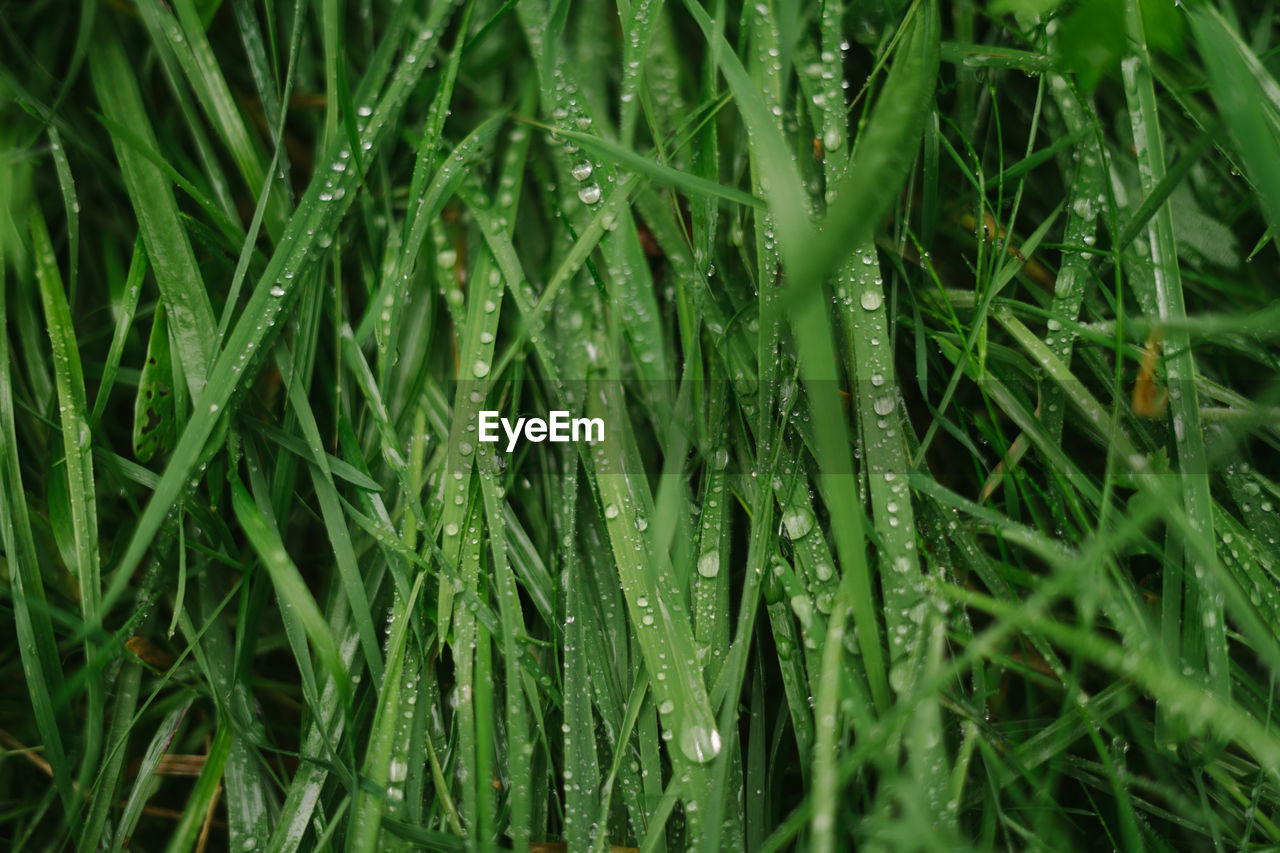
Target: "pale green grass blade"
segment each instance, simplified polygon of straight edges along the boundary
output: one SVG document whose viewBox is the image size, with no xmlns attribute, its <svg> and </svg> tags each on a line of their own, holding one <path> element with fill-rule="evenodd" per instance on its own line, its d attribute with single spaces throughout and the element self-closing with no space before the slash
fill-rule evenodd
<svg viewBox="0 0 1280 853">
<path fill-rule="evenodd" d="M 1188 334 L 1173 327 L 1166 334 L 1166 371 L 1178 458 L 1183 507 L 1196 535 L 1213 541 L 1213 520 L 1208 467 L 1195 384 L 1198 369 Z M 1135 1 L 1126 5 L 1127 30 L 1138 54 L 1125 62 L 1124 75 L 1144 191 L 1151 192 L 1165 174 L 1164 149 L 1141 13 Z M 1194 661 L 1204 654 L 1213 688 L 1226 697 L 1230 682 L 1226 628 L 1214 581 L 1186 584 L 1186 618 L 1183 625 L 1182 650 Z M 1148 229 L 1154 289 L 1154 302 L 1159 318 L 1177 323 L 1187 315 L 1171 210 L 1167 203 L 1157 211 Z M 1191 576 L 1198 580 L 1209 573 L 1194 557 L 1190 562 Z"/>
<path fill-rule="evenodd" d="M 161 172 L 127 142 L 116 137 L 113 142 L 148 255 L 168 311 L 179 358 L 193 398 L 198 398 L 205 384 L 212 352 L 215 324 L 209 298 L 167 180 Z M 137 81 L 117 37 L 108 28 L 91 50 L 90 63 L 94 86 L 106 117 L 136 133 L 148 149 L 158 147 L 138 89 Z"/>
<path fill-rule="evenodd" d="M 53 352 L 59 408 L 65 479 L 73 541 L 74 564 L 69 567 L 77 578 L 82 616 L 87 626 L 96 627 L 102 618 L 100 610 L 101 586 L 96 494 L 92 456 L 92 437 L 77 338 L 58 266 L 44 220 L 35 213 L 30 221 L 36 272 Z M 101 748 L 102 722 L 105 711 L 103 686 L 97 673 L 90 672 L 88 678 L 88 704 L 84 744 L 82 748 L 79 784 L 85 785 L 95 771 Z M 87 660 L 95 660 L 96 640 L 87 640 L 84 648 Z"/>
</svg>

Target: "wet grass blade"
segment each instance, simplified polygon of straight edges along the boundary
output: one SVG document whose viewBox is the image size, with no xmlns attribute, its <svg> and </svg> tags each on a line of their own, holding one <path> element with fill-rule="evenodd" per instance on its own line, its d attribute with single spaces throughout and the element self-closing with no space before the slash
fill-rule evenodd
<svg viewBox="0 0 1280 853">
<path fill-rule="evenodd" d="M 215 325 L 211 303 L 166 176 L 127 141 L 113 133 L 113 142 L 149 259 L 169 314 L 178 356 L 193 399 L 198 397 L 204 386 L 212 353 Z M 134 74 L 114 32 L 107 27 L 90 52 L 90 67 L 94 84 L 104 114 L 110 121 L 131 129 L 149 149 L 158 147 Z"/>
<path fill-rule="evenodd" d="M 26 503 L 16 497 L 24 494 L 15 419 L 12 374 L 9 347 L 0 347 L 0 439 L 0 474 L 3 486 L 0 490 L 0 527 L 14 595 L 14 619 L 19 651 L 36 726 L 59 798 L 68 813 L 74 810 L 76 796 L 72 786 L 72 776 L 62 737 L 63 723 L 54 700 L 63 695 L 64 680 L 47 599 Z M 4 266 L 0 263 L 0 327 L 7 328 L 7 285 Z"/>
<path fill-rule="evenodd" d="M 1153 300 L 1158 317 L 1173 324 L 1166 334 L 1166 370 L 1184 510 L 1197 536 L 1213 540 L 1213 521 L 1208 459 L 1205 449 L 1195 382 L 1199 371 L 1188 334 L 1176 326 L 1187 316 L 1170 203 L 1157 210 L 1148 228 L 1154 289 Z M 1124 76 L 1144 191 L 1152 192 L 1166 172 L 1164 147 L 1141 12 L 1135 0 L 1126 3 L 1129 38 L 1137 45 L 1137 55 L 1125 61 Z M 1214 582 L 1190 583 L 1184 587 L 1187 607 L 1182 629 L 1181 650 L 1196 662 L 1204 654 L 1213 686 L 1225 696 L 1230 689 L 1226 627 Z M 1201 579 L 1210 573 L 1190 555 L 1191 578 Z"/>
</svg>

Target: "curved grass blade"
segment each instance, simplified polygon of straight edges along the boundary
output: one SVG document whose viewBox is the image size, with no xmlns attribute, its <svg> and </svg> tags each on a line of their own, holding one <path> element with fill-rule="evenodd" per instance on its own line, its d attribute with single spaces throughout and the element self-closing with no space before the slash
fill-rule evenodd
<svg viewBox="0 0 1280 853">
<path fill-rule="evenodd" d="M 74 563 L 69 567 L 77 577 L 81 610 L 86 626 L 99 625 L 101 589 L 99 554 L 99 537 L 92 456 L 92 438 L 78 343 L 61 277 L 43 216 L 33 210 L 30 222 L 36 271 L 53 353 L 65 468 L 65 477 L 74 545 Z M 100 755 L 104 706 L 104 686 L 97 671 L 88 674 L 88 708 L 85 717 L 85 739 L 81 756 L 80 785 L 88 784 Z M 86 660 L 96 661 L 97 639 L 90 635 L 85 638 Z"/>
<path fill-rule="evenodd" d="M 113 131 L 112 141 L 155 275 L 168 311 L 177 352 L 193 400 L 198 398 L 206 382 L 216 326 L 212 309 L 186 230 L 183 226 L 168 181 L 160 169 Z M 152 151 L 158 148 L 131 66 L 112 28 L 106 27 L 90 51 L 90 71 L 105 117 L 132 130 Z"/>
</svg>

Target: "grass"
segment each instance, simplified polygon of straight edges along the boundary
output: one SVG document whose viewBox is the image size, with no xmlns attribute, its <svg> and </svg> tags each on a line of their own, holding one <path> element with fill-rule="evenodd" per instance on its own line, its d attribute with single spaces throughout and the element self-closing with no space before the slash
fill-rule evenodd
<svg viewBox="0 0 1280 853">
<path fill-rule="evenodd" d="M 62 5 L 0 2 L 0 630 L 0 841 L 7 849 L 665 851 L 1019 848 L 1270 849 L 1280 843 L 1280 729 L 1272 722 L 1280 655 L 1280 324 L 1274 236 L 1280 217 L 1280 103 L 1271 4 L 1106 0 L 888 0 L 862 3 L 454 2 L 138 0 Z M 489 445 L 476 432 L 481 409 L 515 418 L 561 409 L 605 420 L 603 443 Z"/>
</svg>

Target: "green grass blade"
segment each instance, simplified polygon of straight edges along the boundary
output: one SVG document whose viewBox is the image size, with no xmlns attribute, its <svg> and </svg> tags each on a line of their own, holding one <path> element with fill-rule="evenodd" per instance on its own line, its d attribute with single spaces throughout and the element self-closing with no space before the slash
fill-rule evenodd
<svg viewBox="0 0 1280 853">
<path fill-rule="evenodd" d="M 144 243 L 168 312 L 179 359 L 193 399 L 198 398 L 205 384 L 211 358 L 215 326 L 211 303 L 166 177 L 128 142 L 113 134 L 113 142 Z M 138 84 L 117 37 L 108 27 L 91 49 L 90 66 L 95 88 L 106 118 L 132 130 L 151 150 L 158 147 L 139 92 Z"/>
</svg>

